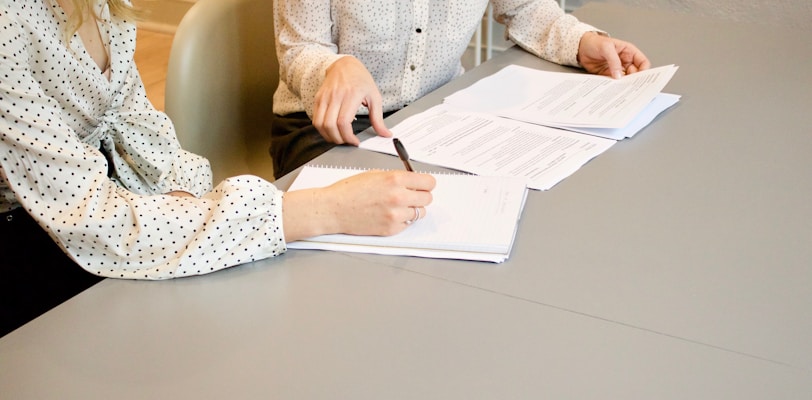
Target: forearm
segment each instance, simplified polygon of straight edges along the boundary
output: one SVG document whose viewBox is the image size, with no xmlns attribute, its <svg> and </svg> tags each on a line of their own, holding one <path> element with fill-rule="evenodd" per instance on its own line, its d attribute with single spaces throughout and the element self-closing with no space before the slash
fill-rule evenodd
<svg viewBox="0 0 812 400">
<path fill-rule="evenodd" d="M 543 59 L 563 65 L 579 66 L 577 59 L 578 47 L 582 35 L 586 32 L 599 30 L 592 26 L 578 21 L 574 16 L 564 13 L 556 2 L 548 0 L 533 0 L 529 1 L 513 0 L 495 1 L 495 16 L 498 21 L 504 23 L 507 27 L 507 34 L 510 39 L 525 50 Z"/>
<path fill-rule="evenodd" d="M 357 235 L 393 235 L 405 229 L 415 214 L 415 207 L 422 209 L 431 202 L 431 191 L 436 183 L 432 175 L 398 171 L 369 171 L 352 176 L 325 187 L 287 192 L 284 196 L 283 205 L 283 214 L 285 238 L 288 242 L 320 235 L 338 233 Z"/>
<path fill-rule="evenodd" d="M 327 68 L 342 56 L 338 54 L 338 46 L 332 42 L 331 29 L 332 24 L 329 13 L 330 5 L 328 0 L 313 0 L 324 4 L 318 7 L 310 2 L 305 6 L 301 2 L 289 0 L 274 1 L 274 17 L 276 45 L 280 69 L 280 78 L 288 90 L 299 98 L 308 115 L 312 115 L 313 100 L 324 79 Z M 312 11 L 315 9 L 323 10 L 323 12 Z"/>
</svg>

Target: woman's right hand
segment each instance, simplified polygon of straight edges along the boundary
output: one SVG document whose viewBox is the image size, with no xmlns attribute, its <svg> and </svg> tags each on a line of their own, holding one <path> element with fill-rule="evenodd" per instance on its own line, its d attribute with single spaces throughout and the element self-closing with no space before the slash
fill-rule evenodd
<svg viewBox="0 0 812 400">
<path fill-rule="evenodd" d="M 432 175 L 396 170 L 391 171 L 368 171 L 340 181 L 328 187 L 295 191 L 285 193 L 283 205 L 283 214 L 285 237 L 287 242 L 325 234 L 337 233 L 386 236 L 398 233 L 405 229 L 416 217 L 421 218 L 426 215 L 425 207 L 432 202 L 431 190 L 435 187 L 436 181 Z"/>
</svg>

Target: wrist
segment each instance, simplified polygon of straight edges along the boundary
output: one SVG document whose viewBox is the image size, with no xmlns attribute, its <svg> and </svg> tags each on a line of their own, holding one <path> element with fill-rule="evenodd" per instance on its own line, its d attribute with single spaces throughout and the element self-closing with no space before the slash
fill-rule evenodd
<svg viewBox="0 0 812 400">
<path fill-rule="evenodd" d="M 360 62 L 354 56 L 346 54 L 342 54 L 330 63 L 325 69 L 325 74 L 328 74 L 332 71 L 337 68 L 341 68 L 349 63 Z"/>
<path fill-rule="evenodd" d="M 325 188 L 308 189 L 286 192 L 283 196 L 283 224 L 285 228 L 285 240 L 289 242 L 325 234 L 340 232 L 334 208 L 335 202 L 330 200 L 330 196 L 324 193 Z"/>
<path fill-rule="evenodd" d="M 579 41 L 578 50 L 576 56 L 576 61 L 578 65 L 582 66 L 581 61 L 581 54 L 583 49 L 587 46 L 589 41 L 595 39 L 600 36 L 608 37 L 607 33 L 600 31 L 585 31 L 581 36 Z"/>
</svg>

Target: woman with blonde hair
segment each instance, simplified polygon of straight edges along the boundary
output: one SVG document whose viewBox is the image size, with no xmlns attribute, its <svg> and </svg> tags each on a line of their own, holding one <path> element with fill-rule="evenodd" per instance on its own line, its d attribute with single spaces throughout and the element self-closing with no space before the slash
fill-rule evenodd
<svg viewBox="0 0 812 400">
<path fill-rule="evenodd" d="M 208 160 L 180 149 L 171 121 L 149 103 L 134 62 L 135 38 L 134 12 L 127 0 L 0 0 L 0 250 L 0 337 L 105 277 L 136 279 L 162 279 L 201 274 L 285 253 L 286 242 L 326 233 L 389 235 L 404 230 L 415 215 L 424 215 L 435 181 L 430 175 L 398 171 L 365 173 L 325 188 L 284 193 L 255 175 L 228 178 L 213 188 Z"/>
</svg>

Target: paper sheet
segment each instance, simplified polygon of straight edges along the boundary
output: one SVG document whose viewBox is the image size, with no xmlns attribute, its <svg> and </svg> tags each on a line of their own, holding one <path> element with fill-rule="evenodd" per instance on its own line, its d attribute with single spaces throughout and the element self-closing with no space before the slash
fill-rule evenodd
<svg viewBox="0 0 812 400">
<path fill-rule="evenodd" d="M 628 126 L 648 106 L 667 84 L 678 68 L 673 65 L 662 66 L 615 79 L 603 76 L 579 73 L 550 72 L 514 65 L 510 65 L 470 86 L 447 97 L 444 102 L 464 110 L 483 112 L 542 125 L 561 127 L 602 128 L 620 129 Z"/>
<path fill-rule="evenodd" d="M 547 190 L 573 173 L 590 160 L 617 143 L 613 140 L 498 117 L 488 114 L 461 111 L 445 104 L 441 104 L 405 120 L 390 130 L 405 144 L 412 159 L 419 161 L 480 175 L 505 176 L 516 176 L 526 179 L 530 189 Z M 360 148 L 390 154 L 395 154 L 391 138 L 373 137 L 362 142 Z"/>
</svg>

